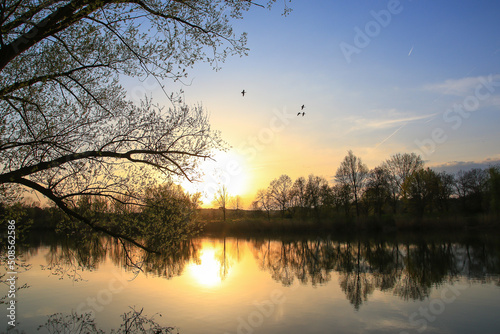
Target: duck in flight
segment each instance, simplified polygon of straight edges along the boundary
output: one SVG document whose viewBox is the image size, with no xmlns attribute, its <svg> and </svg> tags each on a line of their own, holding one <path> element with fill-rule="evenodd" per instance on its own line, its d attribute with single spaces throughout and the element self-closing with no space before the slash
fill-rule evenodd
<svg viewBox="0 0 500 334">
<path fill-rule="evenodd" d="M 244 96 L 246 92 L 244 89 L 243 89 L 241 93 L 243 97 L 244 97 Z"/>
<path fill-rule="evenodd" d="M 305 114 L 305 112 L 298 112 L 297 116 L 300 116 L 302 114 L 303 117 Z M 302 105 L 301 108 L 302 111 L 305 107 L 305 105 Z"/>
</svg>

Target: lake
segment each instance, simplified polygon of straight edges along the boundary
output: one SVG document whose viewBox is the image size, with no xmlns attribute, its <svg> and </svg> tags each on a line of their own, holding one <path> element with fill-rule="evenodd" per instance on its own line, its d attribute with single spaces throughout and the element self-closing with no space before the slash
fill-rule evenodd
<svg viewBox="0 0 500 334">
<path fill-rule="evenodd" d="M 78 326 L 78 315 L 88 313 L 98 327 L 107 332 L 123 324 L 121 315 L 133 309 L 163 326 L 175 327 L 174 333 L 330 333 L 498 333 L 500 326 L 500 245 L 498 237 L 477 237 L 465 236 L 453 238 L 411 236 L 387 239 L 284 238 L 280 239 L 197 238 L 180 244 L 167 255 L 145 255 L 138 250 L 126 249 L 118 241 L 106 238 L 70 240 L 45 236 L 31 242 L 31 246 L 17 249 L 24 265 L 18 271 L 16 285 L 22 288 L 16 292 L 16 330 L 34 334 L 38 326 L 49 323 L 39 333 L 54 332 L 55 324 L 66 327 L 67 334 Z M 2 284 L 1 296 L 7 295 L 7 285 Z M 3 315 L 2 331 L 8 327 Z M 7 270 L 4 264 L 2 274 Z"/>
</svg>

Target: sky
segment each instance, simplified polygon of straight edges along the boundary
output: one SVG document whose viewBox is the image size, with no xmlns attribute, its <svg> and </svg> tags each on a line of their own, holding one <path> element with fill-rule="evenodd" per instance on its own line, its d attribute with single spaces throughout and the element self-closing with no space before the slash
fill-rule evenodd
<svg viewBox="0 0 500 334">
<path fill-rule="evenodd" d="M 271 10 L 254 6 L 243 19 L 233 22 L 235 32 L 248 32 L 249 56 L 228 58 L 217 72 L 208 64 L 202 63 L 189 70 L 188 85 L 184 86 L 184 100 L 189 104 L 202 104 L 209 114 L 212 125 L 232 148 L 225 154 L 216 155 L 217 162 L 200 166 L 206 175 L 202 182 L 192 184 L 182 183 L 187 190 L 204 192 L 204 206 L 210 206 L 215 188 L 221 183 L 226 184 L 231 194 L 241 196 L 246 207 L 250 205 L 258 189 L 267 188 L 271 180 L 285 173 L 293 179 L 311 174 L 322 176 L 333 184 L 336 171 L 349 149 L 370 168 L 374 168 L 396 153 L 414 152 L 421 155 L 427 166 L 450 171 L 500 163 L 500 1 L 431 1 L 417 0 L 365 1 L 293 0 L 288 5 L 294 10 L 287 16 L 282 16 L 283 2 L 279 1 Z M 303 104 L 305 115 L 296 116 Z M 244 88 L 247 94 L 243 97 L 240 93 Z"/>
</svg>

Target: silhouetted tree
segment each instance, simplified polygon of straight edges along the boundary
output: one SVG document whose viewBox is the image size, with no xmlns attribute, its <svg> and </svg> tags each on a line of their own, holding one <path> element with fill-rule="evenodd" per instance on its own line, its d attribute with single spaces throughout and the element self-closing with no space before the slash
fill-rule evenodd
<svg viewBox="0 0 500 334">
<path fill-rule="evenodd" d="M 243 203 L 241 197 L 242 196 L 237 195 L 236 196 L 232 196 L 230 199 L 230 202 L 231 208 L 237 211 L 243 208 Z"/>
<path fill-rule="evenodd" d="M 77 199 L 75 205 L 76 206 L 75 210 L 80 214 L 84 216 L 89 217 L 96 219 L 102 219 L 103 215 L 108 212 L 108 203 L 105 198 L 81 195 Z"/>
<path fill-rule="evenodd" d="M 291 178 L 287 175 L 282 175 L 277 179 L 272 180 L 268 189 L 269 197 L 275 202 L 275 206 L 281 211 L 282 216 L 284 216 L 291 203 L 292 187 L 292 182 Z"/>
<path fill-rule="evenodd" d="M 229 20 L 238 18 L 254 4 L 250 1 L 156 1 L 74 0 L 70 1 L 16 0 L 2 2 L 0 25 L 0 192 L 9 195 L 8 187 L 25 187 L 42 194 L 68 214 L 96 230 L 134 242 L 133 236 L 119 235 L 100 222 L 75 212 L 74 204 L 79 195 L 104 197 L 111 201 L 123 201 L 128 204 L 140 204 L 141 190 L 174 175 L 189 179 L 196 177 L 198 160 L 211 157 L 222 144 L 218 134 L 211 130 L 206 112 L 199 106 L 190 107 L 183 104 L 178 94 L 166 94 L 173 104 L 169 109 L 158 106 L 148 99 L 139 103 L 129 100 L 118 80 L 123 77 L 153 78 L 164 91 L 164 79 L 177 80 L 186 76 L 186 69 L 201 61 L 207 61 L 216 68 L 229 54 L 246 55 L 246 34 L 235 36 Z"/>
<path fill-rule="evenodd" d="M 474 168 L 465 172 L 461 170 L 457 173 L 455 185 L 456 191 L 462 204 L 462 207 L 465 212 L 475 213 L 483 211 L 483 202 L 485 193 L 487 189 L 488 173 L 482 169 Z"/>
<path fill-rule="evenodd" d="M 328 183 L 324 178 L 317 176 L 309 175 L 305 190 L 305 195 L 307 207 L 315 212 L 316 218 L 319 218 L 320 211 L 319 210 L 323 203 L 322 192 L 322 188 L 326 185 L 327 187 Z"/>
<path fill-rule="evenodd" d="M 374 213 L 377 215 L 381 215 L 383 210 L 383 206 L 390 201 L 391 197 L 391 191 L 389 175 L 387 170 L 381 167 L 377 167 L 370 171 L 366 184 L 366 189 L 364 193 L 364 198 L 368 205 L 368 206 L 373 208 Z"/>
<path fill-rule="evenodd" d="M 227 207 L 229 204 L 230 196 L 228 192 L 227 186 L 223 184 L 220 184 L 214 196 L 214 200 L 215 202 L 218 206 L 221 211 L 222 209 L 223 215 L 223 221 L 226 221 L 226 211 Z"/>
<path fill-rule="evenodd" d="M 393 210 L 396 212 L 398 200 L 402 197 L 402 186 L 406 179 L 415 172 L 423 167 L 424 163 L 421 157 L 414 153 L 398 153 L 393 155 L 383 163 L 382 167 L 387 170 L 391 184 L 391 189 L 393 201 Z"/>
<path fill-rule="evenodd" d="M 257 193 L 256 199 L 255 203 L 258 208 L 265 210 L 267 214 L 268 220 L 270 220 L 270 213 L 274 208 L 274 204 L 268 189 L 260 189 Z"/>
<path fill-rule="evenodd" d="M 340 167 L 337 170 L 335 177 L 338 183 L 342 185 L 348 185 L 353 195 L 356 209 L 357 216 L 359 216 L 359 205 L 358 200 L 361 196 L 364 189 L 365 182 L 368 175 L 368 169 L 366 165 L 362 163 L 361 159 L 357 157 L 353 154 L 352 150 L 349 150 L 347 155 L 341 163 Z"/>
<path fill-rule="evenodd" d="M 328 183 L 324 183 L 321 185 L 320 192 L 320 196 L 322 200 L 322 208 L 324 212 L 328 215 L 331 215 L 336 205 L 335 193 L 333 187 L 331 187 Z"/>
<path fill-rule="evenodd" d="M 306 205 L 306 179 L 303 177 L 299 177 L 294 181 L 291 192 L 291 195 L 293 203 L 292 205 L 302 210 Z"/>
<path fill-rule="evenodd" d="M 438 195 L 439 203 L 439 209 L 447 212 L 449 209 L 449 201 L 451 197 L 455 193 L 454 189 L 455 181 L 454 175 L 445 172 L 441 172 L 437 175 L 439 179 L 439 191 Z"/>
<path fill-rule="evenodd" d="M 337 184 L 332 187 L 332 190 L 334 195 L 335 205 L 337 209 L 339 208 L 343 208 L 345 214 L 348 216 L 350 212 L 351 203 L 352 199 L 352 192 L 349 185 L 347 184 Z"/>
<path fill-rule="evenodd" d="M 421 217 L 427 209 L 431 213 L 439 199 L 440 191 L 440 180 L 438 174 L 429 168 L 418 170 L 405 179 L 402 187 L 403 191 L 403 197 L 412 211 Z"/>
</svg>

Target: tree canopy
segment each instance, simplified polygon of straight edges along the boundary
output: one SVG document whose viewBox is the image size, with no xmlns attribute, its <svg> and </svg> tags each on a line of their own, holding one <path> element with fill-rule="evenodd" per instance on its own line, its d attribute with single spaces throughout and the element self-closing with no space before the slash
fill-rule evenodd
<svg viewBox="0 0 500 334">
<path fill-rule="evenodd" d="M 201 106 L 187 106 L 165 88 L 165 79 L 177 80 L 186 76 L 187 70 L 197 62 L 204 60 L 216 68 L 229 55 L 246 55 L 246 34 L 236 35 L 231 28 L 231 20 L 240 18 L 254 4 L 250 1 L 198 0 L 132 0 L 64 0 L 12 0 L 0 2 L 0 186 L 4 199 L 15 186 L 24 186 L 44 195 L 67 213 L 85 222 L 96 230 L 110 231 L 73 210 L 76 202 L 81 196 L 98 196 L 124 204 L 142 205 L 141 191 L 175 175 L 191 179 L 195 177 L 198 160 L 212 157 L 214 151 L 224 145 L 218 133 L 211 129 L 207 115 Z M 170 108 L 162 107 L 146 97 L 140 104 L 130 100 L 119 79 L 127 76 L 143 79 L 153 76 L 170 100 Z"/>
<path fill-rule="evenodd" d="M 369 171 L 367 166 L 361 161 L 361 159 L 353 154 L 352 150 L 349 150 L 347 155 L 341 163 L 341 164 L 337 170 L 335 177 L 339 184 L 349 186 L 354 196 L 357 216 L 359 216 L 359 207 L 358 200 L 365 183 Z"/>
</svg>

